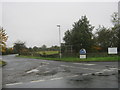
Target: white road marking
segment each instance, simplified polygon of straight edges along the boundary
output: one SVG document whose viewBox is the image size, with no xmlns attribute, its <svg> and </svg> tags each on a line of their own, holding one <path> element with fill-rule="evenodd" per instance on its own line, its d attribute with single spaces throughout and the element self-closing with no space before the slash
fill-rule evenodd
<svg viewBox="0 0 120 90">
<path fill-rule="evenodd" d="M 103 69 L 103 72 L 108 71 L 113 71 L 115 70 L 109 69 Z"/>
<path fill-rule="evenodd" d="M 42 63 L 46 64 L 50 64 L 47 62 L 42 62 Z"/>
<path fill-rule="evenodd" d="M 101 70 L 104 72 L 107 71 L 111 72 L 110 71 L 118 70 L 118 68 L 110 68 L 109 69 L 105 69 Z"/>
<path fill-rule="evenodd" d="M 117 68 L 110 68 L 108 69 L 104 69 L 99 72 L 95 72 L 95 74 L 104 73 L 105 72 L 109 72 L 114 71 L 119 69 Z"/>
<path fill-rule="evenodd" d="M 98 74 L 103 72 L 95 72 L 95 74 Z"/>
<path fill-rule="evenodd" d="M 86 68 L 80 68 L 82 69 L 93 70 L 94 71 L 98 70 L 98 69 Z"/>
<path fill-rule="evenodd" d="M 60 78 L 53 78 L 49 80 L 56 80 L 63 79 L 63 77 L 58 77 Z"/>
<path fill-rule="evenodd" d="M 60 65 L 60 66 L 67 67 L 75 68 L 84 69 L 91 70 L 95 71 L 99 69 L 86 68 L 79 67 L 71 66 L 64 65 Z"/>
<path fill-rule="evenodd" d="M 38 66 L 40 67 L 47 66 L 45 65 L 40 65 L 42 66 Z"/>
<path fill-rule="evenodd" d="M 40 70 L 36 69 L 32 69 L 34 70 L 27 71 L 26 73 L 38 72 Z"/>
<path fill-rule="evenodd" d="M 84 76 L 93 74 L 91 73 L 85 73 L 87 74 L 81 74 Z"/>
<path fill-rule="evenodd" d="M 80 63 L 74 63 L 72 64 L 84 65 L 90 66 L 95 65 L 97 64 L 92 64 Z"/>
<path fill-rule="evenodd" d="M 82 65 L 84 63 L 72 63 L 75 64 Z"/>
<path fill-rule="evenodd" d="M 109 68 L 113 70 L 118 70 L 118 68 Z"/>
<path fill-rule="evenodd" d="M 97 64 L 83 64 L 89 66 L 95 65 Z"/>
<path fill-rule="evenodd" d="M 6 84 L 6 86 L 16 85 L 20 84 L 24 84 L 21 82 L 17 83 Z"/>
<path fill-rule="evenodd" d="M 48 81 L 46 80 L 38 80 L 34 81 L 30 81 L 29 83 L 34 83 Z M 6 86 L 14 85 L 23 84 L 25 83 L 20 82 L 18 83 L 16 83 L 6 84 Z M 53 78 L 49 80 L 58 80 L 66 78 L 65 77 L 60 77 L 58 78 Z M 66 76 L 67 79 L 69 77 L 76 77 L 80 75 L 73 75 L 71 76 Z"/>
<path fill-rule="evenodd" d="M 31 83 L 40 82 L 46 81 L 44 80 L 38 80 L 34 81 L 29 82 Z"/>
<path fill-rule="evenodd" d="M 65 67 L 69 67 L 76 68 L 74 66 L 70 66 L 64 65 L 59 65 Z"/>
<path fill-rule="evenodd" d="M 72 76 L 66 76 L 69 77 L 76 77 L 80 75 L 74 75 Z"/>
<path fill-rule="evenodd" d="M 107 71 L 110 72 L 111 71 L 118 70 L 118 68 L 110 68 L 108 69 L 103 69 L 98 72 L 95 72 L 95 74 L 103 73 Z M 81 75 L 72 75 L 71 76 L 61 77 L 49 79 L 52 80 L 58 80 L 71 77 L 76 77 Z M 95 69 L 84 68 L 71 66 L 61 65 L 62 66 L 67 67 L 71 67 L 84 69 L 93 70 L 97 70 Z M 18 82 L 20 83 L 16 83 L 6 84 L 6 86 L 15 85 L 24 84 L 24 82 Z M 27 82 L 30 83 L 34 83 L 48 81 L 46 80 L 42 79 L 44 80 L 39 80 Z M 34 72 L 38 72 L 40 70 L 34 69 L 33 70 L 26 72 L 29 73 Z M 84 73 L 86 74 L 82 74 L 83 76 L 87 75 L 91 75 L 93 73 Z M 47 72 L 51 72 L 49 71 L 45 71 L 44 73 Z"/>
</svg>

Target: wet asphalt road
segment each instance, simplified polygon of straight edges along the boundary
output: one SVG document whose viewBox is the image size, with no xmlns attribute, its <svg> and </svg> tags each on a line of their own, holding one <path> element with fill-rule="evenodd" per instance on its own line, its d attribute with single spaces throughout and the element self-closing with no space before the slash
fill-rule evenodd
<svg viewBox="0 0 120 90">
<path fill-rule="evenodd" d="M 80 63 L 76 62 L 69 62 L 53 61 L 36 59 L 32 59 L 17 57 L 14 56 L 16 55 L 6 55 L 8 56 L 3 56 L 3 60 L 7 62 L 7 64 L 4 68 L 3 66 L 3 88 L 118 88 L 118 63 L 116 62 L 84 62 Z"/>
</svg>

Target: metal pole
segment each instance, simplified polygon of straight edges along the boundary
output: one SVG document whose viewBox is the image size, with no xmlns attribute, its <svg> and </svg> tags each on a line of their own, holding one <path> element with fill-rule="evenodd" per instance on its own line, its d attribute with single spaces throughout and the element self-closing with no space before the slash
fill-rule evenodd
<svg viewBox="0 0 120 90">
<path fill-rule="evenodd" d="M 59 38 L 60 50 L 60 54 L 59 52 L 60 59 L 62 57 L 61 50 L 61 34 L 60 29 L 60 25 L 57 25 L 57 26 L 59 29 Z"/>
</svg>

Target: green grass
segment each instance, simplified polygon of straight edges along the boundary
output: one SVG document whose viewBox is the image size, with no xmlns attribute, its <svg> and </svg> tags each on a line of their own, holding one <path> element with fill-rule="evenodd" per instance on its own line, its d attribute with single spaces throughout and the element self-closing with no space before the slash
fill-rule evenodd
<svg viewBox="0 0 120 90">
<path fill-rule="evenodd" d="M 61 58 L 53 58 L 41 57 L 27 56 L 19 56 L 17 57 L 30 58 L 37 59 L 50 60 L 64 61 L 71 62 L 77 62 L 90 61 L 118 61 L 118 58 L 120 58 L 120 56 L 118 57 L 119 56 L 106 57 L 99 57 L 89 58 L 83 59 L 72 57 L 64 57 L 60 59 Z"/>
<path fill-rule="evenodd" d="M 0 59 L 0 67 L 3 66 L 7 65 L 6 64 L 6 62 L 5 61 L 1 61 Z"/>
<path fill-rule="evenodd" d="M 58 51 L 38 51 L 40 52 L 36 52 L 43 55 L 44 54 L 49 55 L 58 54 L 60 52 Z"/>
</svg>

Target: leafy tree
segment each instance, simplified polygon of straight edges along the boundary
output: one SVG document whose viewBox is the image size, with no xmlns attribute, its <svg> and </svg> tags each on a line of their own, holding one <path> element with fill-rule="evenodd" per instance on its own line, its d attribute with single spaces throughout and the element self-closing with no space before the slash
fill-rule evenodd
<svg viewBox="0 0 120 90">
<path fill-rule="evenodd" d="M 8 37 L 4 29 L 0 27 L 0 51 L 1 49 L 3 54 L 4 53 L 6 48 L 6 42 L 8 38 Z"/>
<path fill-rule="evenodd" d="M 92 32 L 94 27 L 90 24 L 86 16 L 82 16 L 81 19 L 80 19 L 76 22 L 73 24 L 73 28 L 71 30 L 67 30 L 65 33 L 65 35 L 63 39 L 64 40 L 66 45 L 72 45 L 73 47 L 73 51 L 74 49 L 77 53 L 80 49 L 80 48 L 84 48 L 88 51 L 90 51 L 90 50 L 92 46 L 93 42 L 92 38 L 93 36 Z"/>
<path fill-rule="evenodd" d="M 59 46 L 55 46 L 57 45 L 50 47 L 50 50 L 57 51 L 59 50 Z"/>
<path fill-rule="evenodd" d="M 101 27 L 101 25 L 97 30 L 95 39 L 96 41 L 95 45 L 98 46 L 102 47 L 104 51 L 105 50 L 106 51 L 108 47 L 110 47 L 114 45 L 113 40 L 113 36 L 112 38 L 113 34 L 111 30 L 104 27 L 105 26 Z"/>
<path fill-rule="evenodd" d="M 28 49 L 31 53 L 33 50 L 30 46 Z"/>
<path fill-rule="evenodd" d="M 114 12 L 111 16 L 111 20 L 114 26 L 118 25 L 119 23 L 118 12 Z"/>
<path fill-rule="evenodd" d="M 38 51 L 40 49 L 36 46 L 34 46 L 33 49 L 33 51 Z"/>
<path fill-rule="evenodd" d="M 116 41 L 117 46 L 120 51 L 120 17 L 118 16 L 118 12 L 114 12 L 111 17 L 112 17 L 112 20 L 111 20 L 114 26 L 113 28 L 112 26 L 112 30 L 114 34 L 114 35 L 117 39 L 113 41 Z"/>
<path fill-rule="evenodd" d="M 19 56 L 22 52 L 26 51 L 27 47 L 25 46 L 25 42 L 17 41 L 16 44 L 15 42 L 13 47 L 15 52 L 19 54 Z"/>
<path fill-rule="evenodd" d="M 46 50 L 47 48 L 47 46 L 45 45 L 43 45 L 41 46 L 42 50 Z"/>
<path fill-rule="evenodd" d="M 11 47 L 7 48 L 6 49 L 5 55 L 6 54 L 14 54 L 13 48 Z"/>
<path fill-rule="evenodd" d="M 103 26 L 101 27 L 100 25 L 96 32 L 96 35 L 94 37 L 95 45 L 98 46 L 102 47 L 104 51 L 106 51 L 108 47 L 120 47 L 120 27 L 119 23 L 118 14 L 119 13 L 115 12 L 111 15 L 111 20 L 114 26 L 110 28 L 108 28 L 108 29 Z"/>
</svg>

